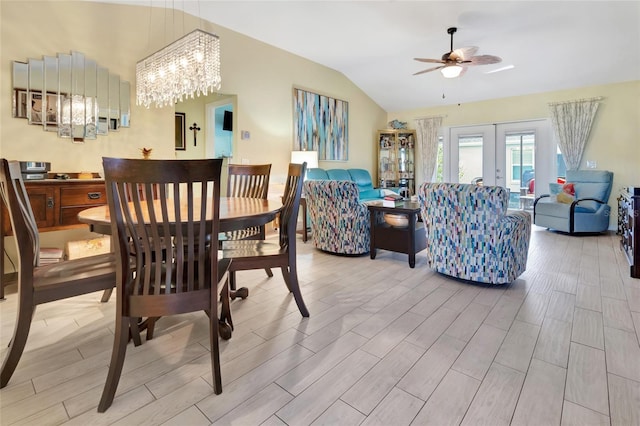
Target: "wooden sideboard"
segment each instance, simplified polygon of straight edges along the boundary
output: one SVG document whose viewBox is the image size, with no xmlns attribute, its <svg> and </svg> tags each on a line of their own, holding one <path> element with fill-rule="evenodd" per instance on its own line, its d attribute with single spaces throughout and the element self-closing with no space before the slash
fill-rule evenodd
<svg viewBox="0 0 640 426">
<path fill-rule="evenodd" d="M 43 180 L 24 181 L 39 231 L 44 232 L 85 227 L 88 225 L 79 223 L 76 216 L 81 210 L 91 207 L 107 204 L 105 182 L 101 179 L 72 179 L 66 180 L 47 179 Z M 0 298 L 4 298 L 4 288 L 6 278 L 4 272 L 4 237 L 11 234 L 11 226 L 6 207 L 0 198 L 0 253 L 2 253 L 2 261 L 0 261 Z"/>
</svg>

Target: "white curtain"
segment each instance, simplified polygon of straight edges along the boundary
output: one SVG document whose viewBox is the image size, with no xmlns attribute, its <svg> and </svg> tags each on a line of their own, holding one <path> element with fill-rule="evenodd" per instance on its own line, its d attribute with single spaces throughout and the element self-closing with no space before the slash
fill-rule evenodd
<svg viewBox="0 0 640 426">
<path fill-rule="evenodd" d="M 417 143 L 420 147 L 422 168 L 423 182 L 431 182 L 437 165 L 438 143 L 438 131 L 442 124 L 443 117 L 437 116 L 435 117 L 421 118 L 415 120 L 417 132 Z"/>
<path fill-rule="evenodd" d="M 601 98 L 593 98 L 573 101 L 553 103 L 549 104 L 553 126 L 559 143 L 559 147 L 568 170 L 578 170 L 584 149 L 589 136 L 593 120 L 597 111 Z"/>
</svg>

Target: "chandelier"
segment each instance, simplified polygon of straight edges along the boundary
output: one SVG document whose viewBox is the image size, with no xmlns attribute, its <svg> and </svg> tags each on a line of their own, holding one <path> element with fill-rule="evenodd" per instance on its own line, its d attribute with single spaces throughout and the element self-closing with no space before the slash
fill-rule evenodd
<svg viewBox="0 0 640 426">
<path fill-rule="evenodd" d="M 184 98 L 205 95 L 220 88 L 221 83 L 220 66 L 220 43 L 217 35 L 197 29 L 137 63 L 136 68 L 136 82 L 137 104 L 148 108 L 153 103 L 158 107 L 172 105 Z"/>
</svg>

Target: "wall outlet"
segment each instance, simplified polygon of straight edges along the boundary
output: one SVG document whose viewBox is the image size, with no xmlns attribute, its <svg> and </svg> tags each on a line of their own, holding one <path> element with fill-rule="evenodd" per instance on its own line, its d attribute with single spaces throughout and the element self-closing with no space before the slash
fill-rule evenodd
<svg viewBox="0 0 640 426">
<path fill-rule="evenodd" d="M 242 130 L 241 133 L 241 138 L 242 140 L 246 140 L 250 139 L 250 132 L 248 131 Z"/>
<path fill-rule="evenodd" d="M 597 161 L 589 160 L 586 163 L 586 167 L 589 169 L 596 169 L 597 167 Z"/>
</svg>

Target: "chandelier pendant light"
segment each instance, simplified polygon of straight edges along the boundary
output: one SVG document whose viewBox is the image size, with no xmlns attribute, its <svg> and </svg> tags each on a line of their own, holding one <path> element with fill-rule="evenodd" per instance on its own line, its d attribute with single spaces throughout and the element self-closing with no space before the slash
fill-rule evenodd
<svg viewBox="0 0 640 426">
<path fill-rule="evenodd" d="M 186 98 L 208 94 L 221 87 L 220 60 L 220 41 L 217 35 L 196 29 L 137 63 L 136 68 L 136 84 L 137 104 L 149 108 L 152 103 L 157 107 L 172 105 Z"/>
</svg>

